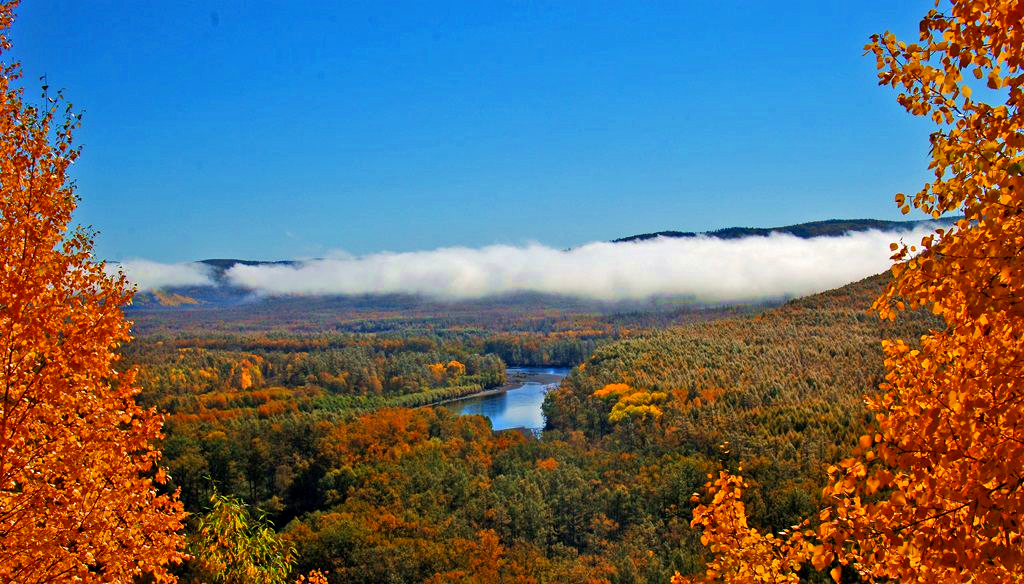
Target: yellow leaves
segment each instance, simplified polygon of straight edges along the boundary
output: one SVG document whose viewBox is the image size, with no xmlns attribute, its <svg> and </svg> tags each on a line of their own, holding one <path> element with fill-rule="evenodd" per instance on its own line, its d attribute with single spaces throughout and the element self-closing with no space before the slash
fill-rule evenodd
<svg viewBox="0 0 1024 584">
<path fill-rule="evenodd" d="M 951 0 L 942 14 L 933 10 L 920 22 L 922 48 L 903 44 L 891 33 L 873 36 L 867 50 L 875 53 L 879 83 L 902 90 L 896 101 L 912 114 L 931 118 L 938 127 L 930 138 L 933 180 L 913 195 L 896 194 L 895 203 L 904 216 L 915 208 L 935 218 L 951 212 L 964 215 L 955 227 L 923 242 L 922 251 L 893 243 L 892 282 L 873 306 L 883 318 L 892 319 L 900 311 L 927 307 L 947 325 L 922 337 L 913 347 L 901 341 L 884 343 L 886 377 L 879 396 L 867 400 L 879 426 L 875 434 L 860 437 L 851 457 L 829 468 L 830 482 L 823 491 L 826 507 L 818 513 L 817 543 L 808 550 L 812 566 L 839 581 L 847 564 L 868 581 L 985 582 L 1019 581 L 1023 572 L 1024 458 L 1024 323 L 1024 180 L 1024 48 L 1019 23 L 1024 21 L 1024 5 L 993 0 Z M 743 507 L 730 491 L 693 515 L 717 553 L 708 573 L 741 575 L 736 581 L 757 581 L 761 574 L 753 565 L 775 566 L 765 550 L 780 549 L 736 520 Z M 991 90 L 973 97 L 996 99 L 996 104 L 972 101 L 973 88 L 960 82 L 968 69 Z M 721 477 L 712 487 L 722 493 L 738 485 Z"/>
<path fill-rule="evenodd" d="M 630 418 L 638 418 L 642 419 L 651 418 L 657 418 L 663 415 L 662 409 L 656 406 L 647 404 L 636 405 L 622 404 L 616 404 L 609 415 L 608 420 L 614 423 Z"/>
<path fill-rule="evenodd" d="M 443 379 L 447 369 L 446 365 L 443 363 L 435 363 L 427 365 L 428 370 L 434 378 L 435 382 L 440 383 Z"/>
<path fill-rule="evenodd" d="M 464 364 L 456 360 L 452 359 L 445 366 L 448 376 L 454 379 L 458 379 L 465 374 L 466 368 Z"/>
<path fill-rule="evenodd" d="M 816 545 L 811 548 L 811 561 L 812 565 L 816 570 L 821 571 L 833 562 L 833 554 L 821 545 Z"/>
<path fill-rule="evenodd" d="M 190 569 L 203 581 L 235 583 L 248 582 L 266 584 L 284 583 L 290 572 L 295 554 L 294 548 L 270 528 L 262 515 L 255 515 L 238 499 L 215 494 L 211 498 L 211 510 L 200 518 L 190 535 L 188 544 Z M 320 580 L 310 579 L 309 582 L 323 582 L 321 573 Z M 299 582 L 308 582 L 302 577 Z"/>
<path fill-rule="evenodd" d="M 608 384 L 593 393 L 594 398 L 595 397 L 603 398 L 632 392 L 633 390 L 628 384 L 622 383 L 614 383 L 612 384 Z"/>
<path fill-rule="evenodd" d="M 300 575 L 295 584 L 328 584 L 327 575 L 330 572 L 323 572 L 323 571 L 314 569 L 306 575 Z"/>
<path fill-rule="evenodd" d="M 991 70 L 988 75 L 986 84 L 988 88 L 993 89 L 999 89 L 1003 84 L 1003 79 L 1000 75 L 1000 68 L 996 67 Z"/>
<path fill-rule="evenodd" d="M 875 493 L 878 489 L 881 483 L 877 476 L 871 475 L 867 480 L 865 484 L 866 486 L 865 491 L 868 495 Z"/>
<path fill-rule="evenodd" d="M 718 478 L 709 484 L 709 492 L 712 496 L 712 502 L 695 508 L 691 525 L 702 528 L 701 541 L 716 555 L 706 566 L 706 576 L 710 581 L 723 577 L 726 581 L 758 583 L 799 582 L 798 571 L 809 555 L 811 549 L 802 541 L 802 534 L 798 531 L 791 532 L 788 540 L 778 538 L 771 534 L 762 534 L 747 525 L 746 510 L 741 498 L 746 485 L 742 478 L 720 471 Z"/>
<path fill-rule="evenodd" d="M 667 401 L 668 395 L 664 392 L 650 392 L 636 389 L 624 383 L 615 383 L 606 385 L 592 394 L 596 398 L 614 398 L 615 402 L 608 416 L 608 420 L 614 423 L 629 419 L 655 419 L 661 417 L 664 412 L 657 404 Z"/>
<path fill-rule="evenodd" d="M 687 584 L 691 582 L 690 578 L 683 577 L 677 570 L 670 580 L 670 584 Z"/>
<path fill-rule="evenodd" d="M 123 276 L 107 277 L 102 264 L 92 260 L 92 240 L 82 232 L 68 232 L 77 199 L 66 168 L 78 157 L 71 141 L 79 119 L 57 98 L 37 108 L 23 103 L 21 93 L 11 86 L 19 72 L 16 64 L 0 68 L 0 249 L 4 258 L 0 278 L 0 351 L 8 364 L 0 374 L 6 397 L 0 407 L 0 582 L 135 582 L 144 568 L 162 583 L 174 579 L 166 565 L 180 561 L 182 507 L 173 494 L 158 494 L 157 485 L 167 480 L 166 472 L 155 466 L 160 454 L 153 448 L 161 436 L 162 416 L 137 404 L 134 371 L 117 371 L 117 349 L 132 338 L 120 308 L 132 297 Z M 12 18 L 12 2 L 0 3 L 0 48 L 8 47 L 5 34 Z M 9 366 L 31 362 L 31 367 Z M 8 253 L 17 249 L 32 253 Z"/>
<path fill-rule="evenodd" d="M 439 362 L 426 365 L 428 370 L 435 382 L 439 384 L 446 381 L 457 383 L 460 378 L 465 375 L 466 369 L 465 364 L 453 359 L 447 363 Z"/>
<path fill-rule="evenodd" d="M 558 468 L 558 461 L 553 458 L 547 458 L 539 460 L 535 463 L 535 467 L 539 470 L 544 471 L 552 471 Z"/>
</svg>

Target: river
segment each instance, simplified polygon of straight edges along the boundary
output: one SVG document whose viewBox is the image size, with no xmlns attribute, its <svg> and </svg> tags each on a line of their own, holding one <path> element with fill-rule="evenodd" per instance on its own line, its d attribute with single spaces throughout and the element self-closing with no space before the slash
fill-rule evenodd
<svg viewBox="0 0 1024 584">
<path fill-rule="evenodd" d="M 543 430 L 545 422 L 542 409 L 545 394 L 550 389 L 556 387 L 570 370 L 562 368 L 508 368 L 508 383 L 495 391 L 446 403 L 443 406 L 463 415 L 482 415 L 489 418 L 495 431 L 516 428 L 523 428 L 538 433 Z"/>
</svg>

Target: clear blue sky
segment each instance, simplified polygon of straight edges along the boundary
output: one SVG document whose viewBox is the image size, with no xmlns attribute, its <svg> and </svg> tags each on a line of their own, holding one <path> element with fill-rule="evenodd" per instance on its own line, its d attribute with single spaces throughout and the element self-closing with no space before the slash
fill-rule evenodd
<svg viewBox="0 0 1024 584">
<path fill-rule="evenodd" d="M 850 2 L 506 2 L 55 2 L 24 0 L 14 27 L 12 57 L 22 60 L 29 84 L 44 73 L 86 114 L 78 137 L 85 153 L 75 171 L 82 200 L 77 219 L 98 229 L 97 254 L 113 260 L 139 256 L 164 262 L 216 257 L 275 259 L 317 256 L 336 249 L 353 253 L 536 241 L 560 247 L 662 229 L 704 230 L 736 225 L 769 226 L 829 218 L 899 218 L 891 195 L 915 189 L 926 176 L 928 124 L 904 114 L 891 90 L 876 87 L 874 61 L 861 50 L 869 34 L 889 29 L 908 37 L 931 4 L 926 0 Z"/>
</svg>

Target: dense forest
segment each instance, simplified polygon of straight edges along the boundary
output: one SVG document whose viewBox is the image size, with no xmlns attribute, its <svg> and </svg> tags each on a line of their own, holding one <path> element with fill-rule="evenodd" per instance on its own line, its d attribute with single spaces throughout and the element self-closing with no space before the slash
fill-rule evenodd
<svg viewBox="0 0 1024 584">
<path fill-rule="evenodd" d="M 73 221 L 79 198 L 70 170 L 82 152 L 74 139 L 83 117 L 42 77 L 38 105 L 26 101 L 19 62 L 0 62 L 0 248 L 7 251 L 0 274 L 0 582 L 167 582 L 249 584 L 573 582 L 595 584 L 726 582 L 1020 582 L 1024 573 L 1024 438 L 1021 339 L 1024 329 L 1024 1 L 951 0 L 926 13 L 909 45 L 890 32 L 872 35 L 864 50 L 875 57 L 878 82 L 900 91 L 898 102 L 909 114 L 931 118 L 929 183 L 894 200 L 904 216 L 916 209 L 941 224 L 917 242 L 893 242 L 888 273 L 800 299 L 740 307 L 703 306 L 677 296 L 615 304 L 522 293 L 459 304 L 404 294 L 264 297 L 242 286 L 197 299 L 188 289 L 161 289 L 136 296 L 129 278 L 95 257 L 92 230 Z M 458 413 L 444 404 L 470 397 L 508 397 L 511 364 L 572 367 L 560 385 L 540 390 L 546 426 L 495 431 L 486 417 Z M 773 231 L 807 238 L 888 223 L 827 221 L 769 230 L 740 228 L 702 234 L 721 238 L 770 236 Z M 0 54 L 6 55 L 17 1 L 0 1 Z M 694 233 L 665 232 L 628 238 L 691 237 Z M 236 260 L 207 260 L 220 274 Z"/>
<path fill-rule="evenodd" d="M 692 499 L 714 469 L 742 467 L 755 486 L 748 494 L 752 522 L 774 530 L 785 527 L 816 508 L 827 464 L 836 461 L 870 420 L 861 400 L 881 380 L 881 339 L 894 336 L 914 339 L 937 322 L 918 312 L 891 325 L 866 312 L 885 282 L 881 276 L 762 311 L 730 311 L 668 327 L 612 328 L 613 317 L 577 318 L 534 332 L 437 331 L 433 334 L 339 333 L 335 334 L 229 333 L 201 337 L 163 334 L 144 337 L 128 347 L 126 363 L 139 365 L 144 401 L 170 412 L 163 449 L 171 479 L 189 510 L 202 515 L 213 492 L 233 495 L 259 511 L 296 550 L 296 570 L 325 569 L 331 582 L 481 581 L 664 582 L 675 572 L 700 572 L 705 552 L 691 523 Z M 540 438 L 515 431 L 493 433 L 484 417 L 456 415 L 444 408 L 408 408 L 502 384 L 506 364 L 567 364 L 579 365 L 543 405 L 549 425 Z"/>
<path fill-rule="evenodd" d="M 773 234 L 786 234 L 801 238 L 834 237 L 871 230 L 888 231 L 909 231 L 915 227 L 933 225 L 951 225 L 956 218 L 943 217 L 935 220 L 907 221 L 892 221 L 869 219 L 858 219 L 854 220 L 832 219 L 771 228 L 737 227 L 729 227 L 700 233 L 670 230 L 633 235 L 613 240 L 618 243 L 649 240 L 660 237 L 673 238 L 685 238 L 701 236 L 723 239 L 736 239 L 754 236 L 764 237 Z"/>
</svg>

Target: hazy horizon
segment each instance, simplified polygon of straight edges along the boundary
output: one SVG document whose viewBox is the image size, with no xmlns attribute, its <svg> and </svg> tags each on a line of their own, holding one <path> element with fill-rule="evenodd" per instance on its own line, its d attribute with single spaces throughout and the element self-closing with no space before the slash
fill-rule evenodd
<svg viewBox="0 0 1024 584">
<path fill-rule="evenodd" d="M 464 2 L 339 5 L 300 0 L 282 10 L 261 4 L 22 3 L 17 10 L 9 56 L 23 62 L 26 96 L 36 96 L 43 76 L 85 115 L 75 141 L 85 148 L 72 173 L 82 198 L 75 220 L 98 230 L 96 253 L 103 258 L 144 257 L 167 263 L 206 257 L 315 258 L 339 248 L 360 256 L 385 249 L 404 252 L 456 246 L 521 245 L 537 241 L 557 249 L 614 236 L 670 229 L 701 231 L 737 225 L 780 225 L 833 217 L 899 218 L 893 194 L 916 191 L 926 178 L 928 124 L 905 115 L 887 90 L 878 88 L 873 58 L 863 54 L 869 35 L 891 28 L 898 34 L 916 35 L 916 18 L 930 2 L 866 2 L 856 7 L 803 0 L 773 7 L 770 19 L 744 2 L 609 5 L 578 3 L 484 5 Z"/>
<path fill-rule="evenodd" d="M 735 303 L 805 295 L 830 289 L 885 271 L 890 264 L 889 244 L 900 239 L 914 243 L 934 229 L 934 225 L 920 225 L 911 230 L 871 230 L 835 236 L 801 238 L 783 233 L 727 239 L 704 236 L 654 239 L 622 243 L 604 241 L 590 242 L 568 249 L 557 249 L 537 243 L 519 246 L 444 247 L 412 252 L 382 252 L 360 255 L 337 251 L 325 257 L 287 264 L 233 265 L 218 280 L 211 266 L 196 262 L 164 263 L 138 258 L 109 265 L 111 273 L 122 269 L 141 290 L 182 287 L 230 285 L 263 296 L 316 295 L 414 294 L 442 300 L 478 299 L 520 292 L 537 292 L 606 301 L 641 300 L 664 296 L 686 296 L 705 303 Z"/>
</svg>

